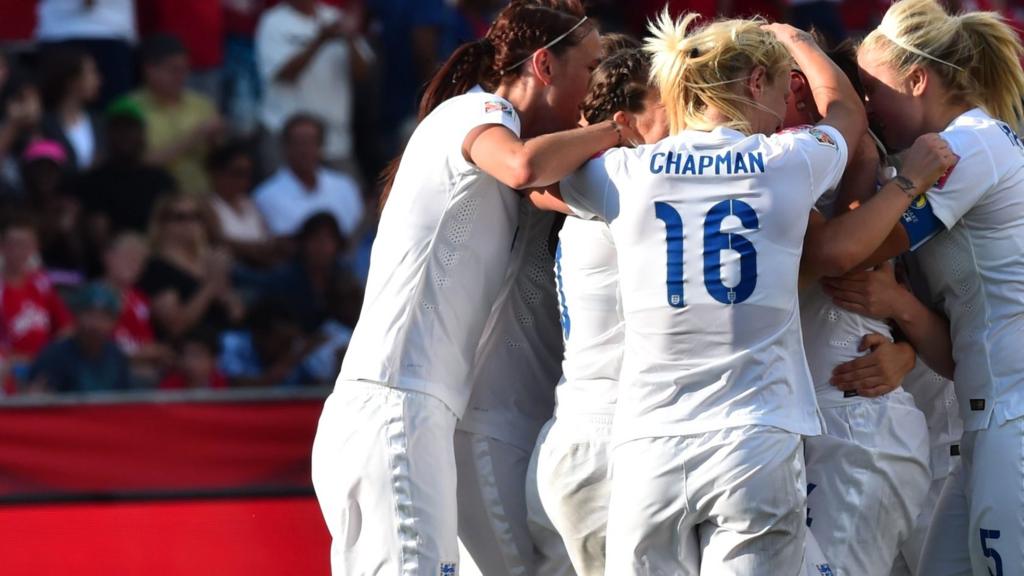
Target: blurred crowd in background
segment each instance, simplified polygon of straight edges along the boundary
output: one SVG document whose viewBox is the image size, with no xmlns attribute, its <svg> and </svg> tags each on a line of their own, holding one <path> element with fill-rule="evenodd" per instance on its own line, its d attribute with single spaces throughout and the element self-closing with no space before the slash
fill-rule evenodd
<svg viewBox="0 0 1024 576">
<path fill-rule="evenodd" d="M 332 383 L 359 313 L 377 212 L 376 176 L 414 128 L 418 90 L 456 45 L 483 36 L 501 0 L 0 0 L 0 396 L 100 390 L 323 386 Z M 888 1 L 669 0 L 672 12 L 697 11 L 707 16 L 757 14 L 815 28 L 835 42 L 876 25 Z M 665 0 L 596 0 L 584 3 L 603 29 L 642 37 L 646 20 L 665 5 Z M 1023 10 L 1020 1 L 953 2 L 953 9 L 998 9 L 1016 25 Z"/>
</svg>

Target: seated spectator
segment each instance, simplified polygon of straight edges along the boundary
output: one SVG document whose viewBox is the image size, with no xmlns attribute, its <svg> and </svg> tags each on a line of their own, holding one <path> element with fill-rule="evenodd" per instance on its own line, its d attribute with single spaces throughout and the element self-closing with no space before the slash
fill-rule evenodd
<svg viewBox="0 0 1024 576">
<path fill-rule="evenodd" d="M 355 181 L 344 174 L 321 166 L 321 154 L 324 136 L 323 125 L 314 117 L 301 114 L 290 118 L 282 131 L 282 141 L 286 164 L 257 188 L 253 198 L 272 232 L 276 237 L 291 236 L 297 233 L 304 222 L 315 213 L 326 211 L 334 216 L 344 237 L 348 238 L 355 232 L 363 217 L 364 205 L 359 189 Z"/>
<path fill-rule="evenodd" d="M 123 355 L 113 339 L 114 328 L 120 311 L 118 298 L 110 288 L 101 283 L 93 283 L 80 288 L 72 300 L 76 315 L 76 327 L 73 334 L 46 347 L 32 365 L 28 377 L 30 391 L 37 392 L 47 391 L 60 392 L 89 392 L 109 390 L 123 390 L 129 387 L 129 366 L 127 358 Z"/>
<path fill-rule="evenodd" d="M 322 339 L 305 337 L 298 322 L 287 305 L 281 300 L 267 298 L 255 304 L 249 314 L 246 330 L 229 331 L 223 334 L 219 364 L 222 371 L 235 386 L 254 387 L 286 386 L 293 387 L 317 383 L 304 365 L 304 360 L 320 346 Z"/>
<path fill-rule="evenodd" d="M 220 234 L 237 258 L 245 263 L 257 266 L 263 266 L 279 262 L 281 258 L 280 242 L 275 242 L 260 211 L 250 197 L 254 168 L 254 162 L 248 148 L 240 142 L 233 142 L 215 149 L 206 161 L 213 189 L 210 199 L 211 208 L 218 221 Z"/>
<path fill-rule="evenodd" d="M 241 301 L 231 285 L 230 278 L 231 258 L 228 250 L 208 246 L 212 218 L 202 209 L 203 205 L 194 196 L 179 194 L 161 199 L 154 210 L 151 228 L 154 253 L 150 258 L 138 285 L 151 301 L 155 328 L 159 337 L 166 342 L 174 342 L 201 325 L 214 330 L 222 330 L 241 320 L 245 311 Z"/>
<path fill-rule="evenodd" d="M 0 240 L 0 249 L 3 259 L 3 272 L 0 278 L 0 339 L 14 380 L 25 381 L 30 364 L 43 348 L 61 336 L 70 333 L 73 322 L 72 316 L 42 270 L 37 267 L 38 255 L 38 243 L 35 225 L 32 219 L 25 215 L 9 215 Z"/>
<path fill-rule="evenodd" d="M 368 57 L 372 59 L 372 53 L 358 32 L 360 25 L 359 19 L 316 0 L 286 0 L 263 13 L 256 31 L 257 60 L 263 84 L 263 100 L 261 123 L 273 140 L 279 137 L 288 119 L 296 113 L 309 113 L 323 119 L 326 125 L 324 158 L 333 166 L 354 173 L 352 125 L 353 95 L 353 77 L 360 80 L 366 75 Z"/>
<path fill-rule="evenodd" d="M 44 137 L 57 141 L 63 146 L 70 159 L 70 166 L 74 169 L 83 171 L 92 168 L 102 148 L 102 125 L 85 107 L 97 99 L 101 82 L 95 62 L 90 55 L 64 47 L 51 49 L 41 55 L 39 86 L 44 110 L 41 123 L 41 130 Z"/>
<path fill-rule="evenodd" d="M 151 164 L 167 168 L 176 179 L 180 190 L 193 194 L 205 194 L 210 189 L 203 166 L 210 142 L 219 140 L 225 127 L 212 101 L 186 87 L 189 71 L 188 55 L 182 43 L 172 36 L 158 35 L 147 39 L 141 47 L 144 86 L 130 95 L 129 99 L 138 105 L 146 124 L 147 148 L 147 159 Z"/>
<path fill-rule="evenodd" d="M 59 285 L 78 285 L 83 281 L 89 258 L 84 240 L 84 233 L 79 200 L 68 189 L 67 157 L 65 149 L 57 142 L 52 140 L 35 140 L 28 145 L 23 154 L 21 166 L 21 175 L 28 205 L 39 218 L 37 229 L 42 260 L 51 281 Z"/>
<path fill-rule="evenodd" d="M 111 238 L 123 232 L 145 233 L 149 224 L 149 220 L 158 199 L 176 191 L 175 180 L 163 169 L 147 165 L 143 161 L 146 148 L 145 125 L 138 107 L 123 101 L 107 112 L 107 153 L 99 165 L 80 179 L 78 190 L 85 213 L 91 250 L 98 252 L 108 245 Z"/>
<path fill-rule="evenodd" d="M 114 331 L 114 339 L 121 350 L 130 360 L 134 387 L 148 387 L 157 383 L 163 370 L 173 359 L 173 351 L 168 347 L 156 341 L 152 321 L 149 300 L 136 286 L 148 258 L 148 248 L 144 239 L 139 235 L 132 233 L 122 233 L 111 242 L 104 255 L 104 282 L 120 296 L 121 310 Z"/>
<path fill-rule="evenodd" d="M 177 364 L 160 383 L 160 388 L 169 390 L 192 389 L 223 389 L 228 387 L 228 381 L 217 365 L 218 351 L 218 334 L 208 330 L 197 330 L 185 336 L 179 346 L 179 352 Z"/>
<path fill-rule="evenodd" d="M 102 93 L 98 105 L 102 107 L 131 88 L 133 64 L 132 45 L 136 39 L 136 27 L 135 4 L 134 0 L 39 0 L 36 37 L 44 49 L 56 45 L 89 53 L 97 62 L 103 81 Z"/>
</svg>

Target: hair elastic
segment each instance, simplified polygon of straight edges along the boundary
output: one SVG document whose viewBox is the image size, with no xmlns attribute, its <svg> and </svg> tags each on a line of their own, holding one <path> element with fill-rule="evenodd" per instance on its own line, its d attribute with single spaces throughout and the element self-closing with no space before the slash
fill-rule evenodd
<svg viewBox="0 0 1024 576">
<path fill-rule="evenodd" d="M 537 51 L 550 48 L 567 37 L 581 26 L 588 20 L 588 16 L 584 16 L 581 20 L 564 33 L 558 36 L 546 44 L 530 52 L 530 54 L 518 62 L 502 70 L 501 73 L 503 75 L 517 68 L 532 58 Z"/>
<path fill-rule="evenodd" d="M 952 63 L 927 53 L 910 45 L 904 41 L 898 38 L 896 34 L 891 34 L 882 27 L 887 27 L 884 20 L 882 25 L 876 30 L 894 44 L 901 48 L 914 54 L 948 66 L 957 70 L 963 72 L 964 68 Z"/>
</svg>

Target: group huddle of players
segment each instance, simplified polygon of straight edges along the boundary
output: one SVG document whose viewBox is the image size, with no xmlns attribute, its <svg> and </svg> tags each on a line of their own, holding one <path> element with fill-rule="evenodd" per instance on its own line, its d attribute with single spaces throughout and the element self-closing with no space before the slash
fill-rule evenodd
<svg viewBox="0 0 1024 576">
<path fill-rule="evenodd" d="M 460 46 L 425 88 L 418 126 L 402 155 L 385 174 L 385 201 L 371 261 L 366 300 L 335 388 L 325 404 L 313 449 L 313 481 L 331 537 L 334 574 L 457 575 L 460 538 L 483 575 L 627 575 L 1022 575 L 1024 565 L 1024 144 L 1017 135 L 1024 125 L 1024 51 L 1015 32 L 995 13 L 948 14 L 935 0 L 900 0 L 858 46 L 823 47 L 804 31 L 759 20 L 696 21 L 695 15 L 658 17 L 644 41 L 603 37 L 576 0 L 515 0 L 502 11 L 482 40 Z"/>
</svg>

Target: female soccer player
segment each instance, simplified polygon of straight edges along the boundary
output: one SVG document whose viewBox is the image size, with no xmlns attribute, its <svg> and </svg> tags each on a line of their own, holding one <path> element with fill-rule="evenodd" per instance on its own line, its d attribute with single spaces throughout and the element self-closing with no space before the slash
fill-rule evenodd
<svg viewBox="0 0 1024 576">
<path fill-rule="evenodd" d="M 891 6 L 879 27 L 865 38 L 858 55 L 868 99 L 868 109 L 882 127 L 884 141 L 899 149 L 924 132 L 939 131 L 959 159 L 954 168 L 909 209 L 900 227 L 874 260 L 912 248 L 935 300 L 941 302 L 950 321 L 955 364 L 954 381 L 965 428 L 959 469 L 950 476 L 939 502 L 921 561 L 921 574 L 1023 574 L 1024 564 L 1024 357 L 1021 353 L 1024 325 L 1024 147 L 1018 135 L 1024 116 L 1024 76 L 1019 61 L 1024 51 L 1015 32 L 994 13 L 978 12 L 952 16 L 933 0 L 904 0 Z"/>
<path fill-rule="evenodd" d="M 556 181 L 598 151 L 623 143 L 623 128 L 611 122 L 559 134 L 548 134 L 574 125 L 589 76 L 600 55 L 599 37 L 577 1 L 518 2 L 506 6 L 483 40 L 460 47 L 429 83 L 421 105 L 425 116 L 412 137 L 395 173 L 372 255 L 366 299 L 334 391 L 325 404 L 313 449 L 313 482 L 332 537 L 332 564 L 335 574 L 391 573 L 429 575 L 457 573 L 456 478 L 453 444 L 454 427 L 470 396 L 470 371 L 485 321 L 502 285 L 517 222 L 519 196 L 512 190 Z M 479 84 L 484 90 L 467 92 Z"/>
<path fill-rule="evenodd" d="M 534 537 L 542 551 L 549 540 L 563 541 L 576 575 L 601 576 L 605 573 L 605 541 L 609 487 L 610 437 L 624 344 L 624 329 L 618 295 L 619 283 L 615 247 L 607 223 L 569 218 L 560 231 L 555 268 L 565 351 L 561 364 L 563 376 L 555 390 L 557 405 L 555 415 L 538 438 L 528 479 L 527 502 Z M 610 56 L 595 69 L 582 109 L 585 124 L 596 124 L 612 118 L 623 124 L 633 125 L 648 144 L 667 136 L 668 124 L 658 91 L 649 85 L 650 57 L 639 49 L 627 49 Z"/>
</svg>

